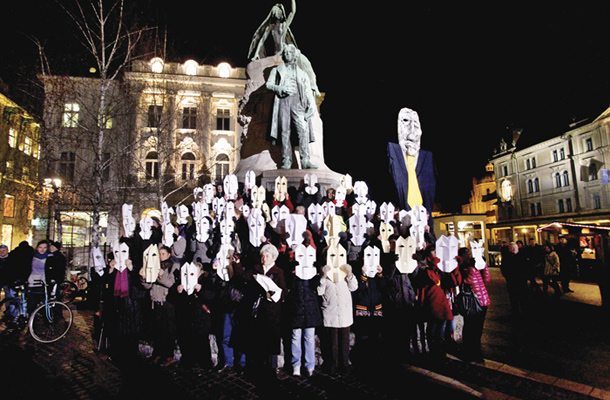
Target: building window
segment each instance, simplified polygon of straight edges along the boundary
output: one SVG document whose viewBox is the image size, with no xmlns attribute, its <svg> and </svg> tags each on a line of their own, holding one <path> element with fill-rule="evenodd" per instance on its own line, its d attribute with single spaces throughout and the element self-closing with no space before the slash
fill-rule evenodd
<svg viewBox="0 0 610 400">
<path fill-rule="evenodd" d="M 145 161 L 146 171 L 146 179 L 158 179 L 159 175 L 158 162 L 158 153 L 153 151 L 148 153 L 146 157 L 146 163 Z"/>
<path fill-rule="evenodd" d="M 532 180 L 531 179 L 527 181 L 528 193 L 530 194 L 534 192 L 534 185 Z"/>
<path fill-rule="evenodd" d="M 573 211 L 571 199 L 569 198 L 567 199 L 566 200 L 566 210 L 567 212 L 571 212 Z"/>
<path fill-rule="evenodd" d="M 111 107 L 108 107 L 105 114 L 102 118 L 102 120 L 99 124 L 99 127 L 108 130 L 112 129 L 113 126 L 112 109 Z"/>
<path fill-rule="evenodd" d="M 537 211 L 537 215 L 542 215 L 542 207 L 541 203 L 537 203 L 536 206 Z"/>
<path fill-rule="evenodd" d="M 182 162 L 182 180 L 191 180 L 195 179 L 195 157 L 192 153 L 188 152 L 188 153 L 183 154 L 181 158 Z"/>
<path fill-rule="evenodd" d="M 24 141 L 23 152 L 27 155 L 31 155 L 32 153 L 32 140 L 31 138 L 26 136 L 24 139 Z"/>
<path fill-rule="evenodd" d="M 585 145 L 586 151 L 592 151 L 593 149 L 593 145 L 592 138 L 589 138 L 585 139 Z"/>
<path fill-rule="evenodd" d="M 526 170 L 530 170 L 531 168 L 531 164 L 530 159 L 526 159 Z"/>
<path fill-rule="evenodd" d="M 564 203 L 563 199 L 559 199 L 558 202 L 558 209 L 559 213 L 565 213 L 565 210 Z"/>
<path fill-rule="evenodd" d="M 11 148 L 15 148 L 17 145 L 17 132 L 15 129 L 11 128 L 9 128 L 9 132 L 8 141 L 9 145 Z"/>
<path fill-rule="evenodd" d="M 530 216 L 532 217 L 536 216 L 536 208 L 535 204 L 530 204 Z"/>
<path fill-rule="evenodd" d="M 601 198 L 599 194 L 594 194 L 593 197 L 593 208 L 596 209 L 601 209 Z"/>
<path fill-rule="evenodd" d="M 64 106 L 63 122 L 63 126 L 69 128 L 74 128 L 78 127 L 80 107 L 78 103 L 66 103 Z"/>
<path fill-rule="evenodd" d="M 536 192 L 540 192 L 540 187 L 539 180 L 540 179 L 536 178 L 534 180 L 534 191 Z"/>
<path fill-rule="evenodd" d="M 558 173 L 557 172 L 554 176 L 555 184 L 555 188 L 560 188 L 562 186 L 561 175 Z"/>
<path fill-rule="evenodd" d="M 559 161 L 558 151 L 557 150 L 553 150 L 552 155 L 554 163 L 555 162 Z"/>
<path fill-rule="evenodd" d="M 216 160 L 215 171 L 216 171 L 215 176 L 217 182 L 219 182 L 223 181 L 224 177 L 229 174 L 229 158 L 226 154 L 221 154 L 217 156 Z"/>
<path fill-rule="evenodd" d="M 570 182 L 569 175 L 568 171 L 564 171 L 563 174 L 563 186 L 567 186 L 566 187 L 570 185 Z"/>
<path fill-rule="evenodd" d="M 160 127 L 160 123 L 162 112 L 162 106 L 154 105 L 149 105 L 148 110 L 148 124 L 147 126 L 151 128 L 158 128 Z"/>
<path fill-rule="evenodd" d="M 196 107 L 186 107 L 184 108 L 183 109 L 183 124 L 182 128 L 185 129 L 196 129 L 197 127 L 197 111 Z"/>
<path fill-rule="evenodd" d="M 589 180 L 589 181 L 593 181 L 598 179 L 598 169 L 596 164 L 595 163 L 591 163 L 588 168 Z"/>
<path fill-rule="evenodd" d="M 75 171 L 75 152 L 62 152 L 60 156 L 59 171 L 59 175 L 64 179 L 70 181 L 74 181 Z"/>
<path fill-rule="evenodd" d="M 228 109 L 218 109 L 217 112 L 217 125 L 216 130 L 220 130 L 229 131 L 230 129 L 230 110 Z"/>
<path fill-rule="evenodd" d="M 562 149 L 559 149 L 559 156 L 560 160 L 565 160 L 565 152 L 564 148 L 560 148 Z"/>
<path fill-rule="evenodd" d="M 502 168 L 503 174 L 503 176 L 508 176 L 508 169 L 506 165 L 505 164 Z"/>
<path fill-rule="evenodd" d="M 3 207 L 3 216 L 6 217 L 14 217 L 14 196 L 13 196 L 6 194 L 5 195 Z"/>
</svg>

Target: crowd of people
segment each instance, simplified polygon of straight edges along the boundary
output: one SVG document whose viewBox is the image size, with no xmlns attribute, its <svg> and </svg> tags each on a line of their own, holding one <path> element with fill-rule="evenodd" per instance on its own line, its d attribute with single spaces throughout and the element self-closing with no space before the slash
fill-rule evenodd
<svg viewBox="0 0 610 400">
<path fill-rule="evenodd" d="M 136 224 L 129 205 L 123 208 L 123 233 L 93 277 L 100 289 L 101 313 L 110 356 L 118 363 L 128 363 L 139 358 L 139 344 L 144 340 L 154 347 L 150 360 L 165 367 L 176 362 L 175 351 L 180 349 L 180 365 L 191 367 L 240 370 L 265 382 L 274 381 L 279 355 L 283 354 L 284 366 L 291 374 L 311 376 L 318 367 L 329 373 L 367 373 L 381 365 L 391 368 L 417 355 L 441 357 L 454 349 L 464 360 L 482 361 L 481 336 L 489 299 L 485 285 L 491 279 L 486 265 L 477 265 L 468 247 L 450 256 L 456 267 L 447 272 L 441 269 L 436 239 L 425 218 L 418 218 L 387 203 L 377 205 L 369 196 L 365 182 L 345 183 L 324 193 L 315 179 L 307 175 L 298 188 L 289 186 L 279 177 L 273 194 L 255 185 L 228 181 L 195 190 L 193 204 L 162 208 L 162 217 L 145 217 Z M 458 344 L 454 338 L 452 298 L 467 284 L 477 295 L 484 312 L 464 318 L 463 342 Z M 29 276 L 41 273 L 41 249 L 26 255 L 32 268 Z M 215 337 L 219 355 L 213 364 L 210 337 Z M 46 263 L 59 273 L 52 261 L 54 256 L 47 254 Z M 316 338 L 319 342 L 322 363 L 318 366 Z"/>
</svg>

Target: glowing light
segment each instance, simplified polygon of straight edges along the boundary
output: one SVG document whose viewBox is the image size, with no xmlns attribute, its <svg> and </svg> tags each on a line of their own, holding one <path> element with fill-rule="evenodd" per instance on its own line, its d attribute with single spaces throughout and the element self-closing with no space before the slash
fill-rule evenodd
<svg viewBox="0 0 610 400">
<path fill-rule="evenodd" d="M 224 62 L 222 63 L 220 63 L 217 67 L 219 75 L 222 78 L 227 78 L 230 76 L 231 72 L 231 67 L 228 63 Z"/>
<path fill-rule="evenodd" d="M 197 62 L 193 60 L 187 60 L 184 65 L 185 73 L 188 75 L 196 75 L 197 71 L 197 70 L 199 66 Z"/>
<path fill-rule="evenodd" d="M 158 57 L 154 57 L 150 62 L 152 72 L 157 73 L 161 73 L 163 70 L 164 65 L 164 61 L 160 58 Z"/>
</svg>

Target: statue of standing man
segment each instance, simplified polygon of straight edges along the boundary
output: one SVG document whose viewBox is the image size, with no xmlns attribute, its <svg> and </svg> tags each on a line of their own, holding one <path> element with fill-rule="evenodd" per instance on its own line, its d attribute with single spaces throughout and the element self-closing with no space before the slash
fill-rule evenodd
<svg viewBox="0 0 610 400">
<path fill-rule="evenodd" d="M 271 126 L 271 137 L 274 142 L 280 139 L 282 148 L 282 169 L 290 169 L 292 165 L 292 147 L 291 136 L 298 137 L 299 152 L 301 161 L 301 168 L 306 169 L 314 169 L 318 167 L 310 162 L 309 143 L 314 142 L 314 134 L 309 122 L 314 114 L 316 105 L 309 77 L 297 64 L 299 52 L 293 44 L 286 44 L 283 49 L 281 55 L 284 63 L 272 69 L 266 84 L 267 88 L 275 93 Z"/>
</svg>

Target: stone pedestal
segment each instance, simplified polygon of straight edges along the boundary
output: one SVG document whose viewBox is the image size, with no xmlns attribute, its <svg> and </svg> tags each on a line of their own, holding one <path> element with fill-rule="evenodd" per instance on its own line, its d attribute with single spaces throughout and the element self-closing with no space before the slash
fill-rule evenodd
<svg viewBox="0 0 610 400">
<path fill-rule="evenodd" d="M 330 170 L 326 165 L 324 160 L 323 137 L 323 125 L 317 108 L 312 118 L 312 122 L 315 140 L 310 146 L 310 161 L 319 169 L 299 169 L 299 157 L 295 155 L 293 169 L 278 169 L 278 165 L 282 164 L 281 145 L 270 142 L 269 135 L 275 94 L 265 87 L 271 69 L 283 62 L 280 56 L 276 55 L 251 62 L 246 68 L 248 78 L 244 95 L 240 103 L 239 112 L 239 121 L 243 128 L 241 140 L 240 161 L 233 173 L 242 181 L 247 171 L 252 170 L 259 178 L 267 190 L 272 189 L 276 176 L 285 176 L 290 186 L 298 187 L 305 174 L 314 174 L 318 177 L 318 181 L 323 189 L 338 186 L 342 174 Z"/>
</svg>

